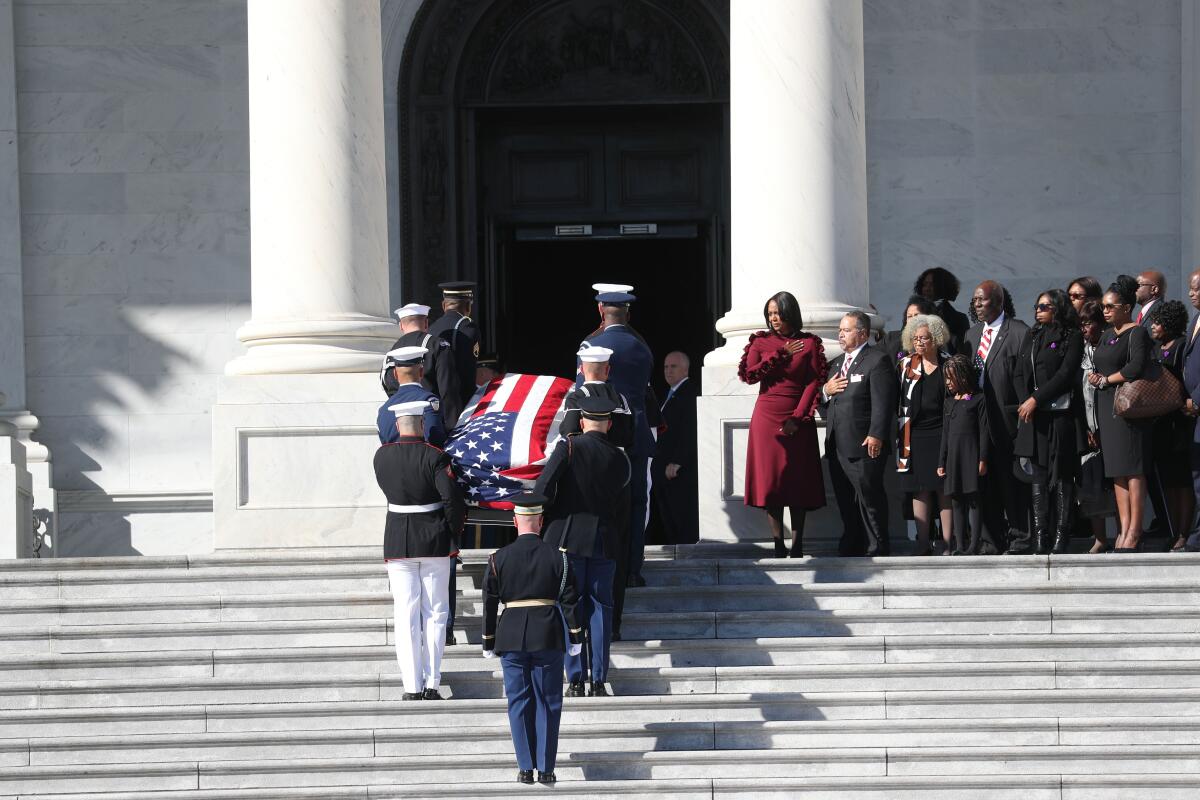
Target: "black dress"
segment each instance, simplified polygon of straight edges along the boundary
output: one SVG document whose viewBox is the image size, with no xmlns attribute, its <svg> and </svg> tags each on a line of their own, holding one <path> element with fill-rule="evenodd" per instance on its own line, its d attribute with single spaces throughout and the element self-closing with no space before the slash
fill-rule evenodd
<svg viewBox="0 0 1200 800">
<path fill-rule="evenodd" d="M 1195 420 L 1180 410 L 1153 420 L 1152 451 L 1158 478 L 1165 488 L 1189 488 L 1193 487 L 1190 459 L 1190 446 L 1193 439 Z M 1153 359 L 1175 375 L 1182 383 L 1186 337 L 1180 337 L 1164 347 L 1154 342 L 1152 351 Z"/>
<path fill-rule="evenodd" d="M 1097 390 L 1096 396 L 1100 446 L 1103 456 L 1106 477 L 1112 478 L 1145 474 L 1149 448 L 1151 420 L 1126 420 L 1115 415 L 1113 409 L 1116 385 Z M 1151 341 L 1145 329 L 1139 325 L 1131 325 L 1123 334 L 1116 334 L 1112 327 L 1104 329 L 1093 356 L 1096 371 L 1104 376 L 1119 372 L 1128 380 L 1141 379 L 1150 360 Z"/>
<path fill-rule="evenodd" d="M 914 385 L 909 406 L 911 433 L 909 467 L 907 471 L 898 471 L 898 488 L 905 493 L 914 493 L 943 490 L 943 479 L 937 475 L 941 444 L 945 389 L 942 367 L 941 362 L 932 373 L 925 374 Z"/>
<path fill-rule="evenodd" d="M 1079 379 L 1083 350 L 1083 337 L 1078 329 L 1066 329 L 1054 324 L 1034 327 L 1027 333 L 1018 356 L 1015 378 L 1017 397 L 1022 403 L 1031 396 L 1038 401 L 1031 423 L 1019 422 L 1013 453 L 1027 459 L 1047 472 L 1049 487 L 1064 481 L 1073 481 L 1078 473 L 1081 453 L 1086 452 L 1086 436 L 1081 429 L 1079 409 Z M 1056 411 L 1050 406 L 1064 397 L 1068 398 L 1068 407 Z"/>
<path fill-rule="evenodd" d="M 949 496 L 961 496 L 979 492 L 983 486 L 978 471 L 979 461 L 987 462 L 990 452 L 990 439 L 984 394 L 980 392 L 967 399 L 957 400 L 952 397 L 947 397 L 944 404 L 944 415 L 940 461 L 945 471 L 943 490 Z"/>
</svg>

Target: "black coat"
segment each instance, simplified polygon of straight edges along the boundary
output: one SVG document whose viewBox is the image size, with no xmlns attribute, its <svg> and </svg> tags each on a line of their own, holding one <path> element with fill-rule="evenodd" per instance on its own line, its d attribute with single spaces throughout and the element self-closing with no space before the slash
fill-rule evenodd
<svg viewBox="0 0 1200 800">
<path fill-rule="evenodd" d="M 1015 377 L 1020 349 L 1029 327 L 1019 319 L 1005 318 L 991 345 L 985 367 L 986 379 L 984 386 L 989 428 L 994 455 L 1011 454 L 1013 441 L 1017 432 L 1017 420 L 1016 411 L 1019 404 L 1015 388 Z M 978 350 L 984 325 L 981 321 L 970 328 L 964 338 L 965 354 L 972 359 Z"/>
<path fill-rule="evenodd" d="M 867 455 L 863 441 L 869 435 L 881 440 L 884 453 L 890 449 L 894 433 L 897 386 L 896 372 L 890 358 L 879 348 L 867 345 L 859 353 L 851 365 L 847 377 L 849 381 L 844 391 L 821 403 L 822 414 L 826 422 L 826 453 L 830 452 L 831 444 L 835 447 L 838 454 L 851 458 L 861 458 Z M 838 375 L 846 355 L 842 354 L 829 363 L 828 375 L 832 377 Z"/>
<path fill-rule="evenodd" d="M 474 321 L 455 310 L 448 310 L 430 325 L 429 332 L 448 344 L 453 355 L 458 378 L 459 402 L 459 409 L 465 406 L 475 392 L 475 378 L 476 364 L 479 354 L 479 331 Z M 457 421 L 457 416 L 452 421 L 447 417 L 448 423 L 452 427 Z M 446 399 L 443 395 L 443 404 Z"/>
<path fill-rule="evenodd" d="M 945 470 L 943 489 L 946 494 L 960 496 L 981 492 L 983 481 L 978 473 L 978 462 L 988 462 L 987 466 L 989 473 L 993 468 L 991 461 L 991 439 L 985 398 L 976 393 L 969 399 L 957 400 L 952 396 L 948 396 L 945 401 L 941 448 L 939 466 Z"/>
<path fill-rule="evenodd" d="M 608 433 L 608 440 L 627 451 L 632 447 L 634 439 L 634 423 L 632 411 L 626 398 L 608 383 L 598 382 L 586 382 L 568 392 L 564 399 L 564 416 L 560 424 L 559 433 L 564 437 L 581 432 L 579 401 L 580 397 L 589 396 L 605 396 L 617 405 L 611 417 L 612 425 Z"/>
<path fill-rule="evenodd" d="M 442 417 L 447 431 L 453 429 L 463 408 L 458 374 L 453 353 L 447 345 L 429 332 L 413 331 L 402 336 L 393 344 L 391 349 L 408 346 L 420 346 L 428 349 L 423 361 L 424 376 L 420 384 L 439 398 Z M 394 394 L 398 386 L 393 370 L 385 365 L 380 375 L 382 385 L 389 398 Z M 470 387 L 474 390 L 473 373 Z"/>
<path fill-rule="evenodd" d="M 556 447 L 537 482 L 536 491 L 550 498 L 544 531 L 544 541 L 571 554 L 592 557 L 597 540 L 601 541 L 604 558 L 616 560 L 621 553 L 625 526 L 629 524 L 630 483 L 630 463 L 628 457 L 602 433 L 591 432 L 568 437 Z"/>
<path fill-rule="evenodd" d="M 570 644 L 582 642 L 582 625 L 577 613 L 578 593 L 569 563 L 562 552 L 541 540 L 536 534 L 524 534 L 489 556 L 483 579 L 483 648 L 499 653 L 510 652 L 565 651 L 562 614 L 567 618 Z M 506 608 L 497 623 L 498 603 L 533 599 L 556 600 L 563 611 L 552 605 Z"/>
<path fill-rule="evenodd" d="M 679 464 L 684 472 L 689 471 L 695 474 L 697 458 L 697 428 L 696 403 L 698 392 L 694 381 L 689 378 L 684 380 L 666 402 L 661 411 L 665 429 L 658 440 L 654 462 L 663 467 L 671 463 Z"/>
<path fill-rule="evenodd" d="M 966 314 L 955 309 L 947 299 L 935 301 L 936 313 L 946 324 L 952 338 L 942 347 L 951 354 L 965 352 L 965 337 L 972 324 Z"/>
<path fill-rule="evenodd" d="M 1032 396 L 1038 403 L 1031 424 L 1019 421 L 1013 454 L 1029 458 L 1036 464 L 1050 471 L 1050 485 L 1075 477 L 1078 471 L 1079 455 L 1088 450 L 1081 417 L 1082 393 L 1079 379 L 1083 352 L 1083 338 L 1079 329 L 1064 329 L 1056 325 L 1031 329 L 1027 332 L 1017 357 L 1014 390 L 1019 405 Z M 1051 410 L 1050 405 L 1063 395 L 1069 396 L 1069 408 L 1057 411 Z"/>
<path fill-rule="evenodd" d="M 379 447 L 374 458 L 374 467 L 378 484 L 389 504 L 410 506 L 443 503 L 440 510 L 415 513 L 399 513 L 388 510 L 384 538 L 384 559 L 450 556 L 457 548 L 456 539 L 462 532 L 465 510 L 463 500 L 450 468 L 450 458 L 445 452 L 417 437 L 403 436 L 395 443 Z"/>
<path fill-rule="evenodd" d="M 673 394 L 669 394 L 661 411 L 665 428 L 658 441 L 656 454 L 652 462 L 652 485 L 662 519 L 668 534 L 668 544 L 691 543 L 698 540 L 698 479 L 696 403 L 698 392 L 695 382 L 689 378 L 680 384 Z M 680 468 L 676 477 L 668 480 L 664 472 L 668 464 L 678 464 Z"/>
</svg>

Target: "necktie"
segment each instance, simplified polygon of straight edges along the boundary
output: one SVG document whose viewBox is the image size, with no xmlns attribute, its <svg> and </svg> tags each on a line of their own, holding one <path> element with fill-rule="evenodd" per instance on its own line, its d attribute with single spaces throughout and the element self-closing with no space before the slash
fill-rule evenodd
<svg viewBox="0 0 1200 800">
<path fill-rule="evenodd" d="M 1196 319 L 1196 323 L 1194 324 L 1190 338 L 1193 340 L 1196 338 L 1197 333 L 1200 333 L 1200 314 L 1198 314 Z"/>
<path fill-rule="evenodd" d="M 844 358 L 842 366 L 839 372 L 839 377 L 843 379 L 847 377 L 850 368 L 852 364 L 852 357 L 848 355 Z"/>
<path fill-rule="evenodd" d="M 975 366 L 978 372 L 978 381 L 980 386 L 983 386 L 985 378 L 985 368 L 987 357 L 991 347 L 994 329 L 988 327 L 983 330 L 980 344 L 975 357 Z"/>
<path fill-rule="evenodd" d="M 1143 319 L 1144 309 L 1140 309 L 1136 319 L 1136 324 L 1141 324 Z"/>
</svg>

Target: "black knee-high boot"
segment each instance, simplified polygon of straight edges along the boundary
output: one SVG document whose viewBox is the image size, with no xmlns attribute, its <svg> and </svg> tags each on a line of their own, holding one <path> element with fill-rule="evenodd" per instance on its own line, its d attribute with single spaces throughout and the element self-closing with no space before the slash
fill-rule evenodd
<svg viewBox="0 0 1200 800">
<path fill-rule="evenodd" d="M 1053 554 L 1063 554 L 1069 552 L 1070 546 L 1071 530 L 1073 525 L 1074 497 L 1074 483 L 1069 480 L 1062 480 L 1055 488 L 1056 532 L 1052 550 Z"/>
<path fill-rule="evenodd" d="M 1039 554 L 1049 554 L 1051 547 L 1051 537 L 1049 513 L 1050 509 L 1050 490 L 1048 485 L 1035 481 L 1031 486 L 1032 511 L 1034 532 L 1035 552 Z"/>
</svg>

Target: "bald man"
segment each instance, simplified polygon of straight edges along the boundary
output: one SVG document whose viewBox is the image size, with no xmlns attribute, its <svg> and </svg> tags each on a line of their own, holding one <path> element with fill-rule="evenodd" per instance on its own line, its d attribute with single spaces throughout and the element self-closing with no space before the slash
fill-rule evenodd
<svg viewBox="0 0 1200 800">
<path fill-rule="evenodd" d="M 674 350 L 663 359 L 663 375 L 669 390 L 660 410 L 666 428 L 659 437 L 652 467 L 653 496 L 666 531 L 668 545 L 698 542 L 697 426 L 696 409 L 697 387 L 689 378 L 690 361 L 687 355 Z"/>
<path fill-rule="evenodd" d="M 1165 297 L 1166 289 L 1166 279 L 1162 272 L 1152 271 L 1142 271 L 1137 277 L 1136 299 L 1140 307 L 1134 321 L 1144 327 L 1149 334 L 1151 325 L 1150 314 L 1152 307 Z"/>
</svg>

